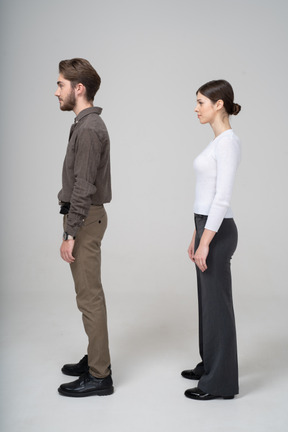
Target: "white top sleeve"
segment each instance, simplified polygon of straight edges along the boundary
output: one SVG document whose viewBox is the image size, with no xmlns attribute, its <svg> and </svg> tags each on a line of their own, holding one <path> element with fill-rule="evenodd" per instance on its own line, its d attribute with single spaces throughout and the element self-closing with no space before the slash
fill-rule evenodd
<svg viewBox="0 0 288 432">
<path fill-rule="evenodd" d="M 236 171 L 239 164 L 241 155 L 240 144 L 240 140 L 231 129 L 221 134 L 213 141 L 208 146 L 195 160 L 194 165 L 196 172 L 196 198 L 194 206 L 195 213 L 207 215 L 208 216 L 205 228 L 217 232 L 224 218 L 232 218 L 233 216 L 230 204 Z"/>
</svg>

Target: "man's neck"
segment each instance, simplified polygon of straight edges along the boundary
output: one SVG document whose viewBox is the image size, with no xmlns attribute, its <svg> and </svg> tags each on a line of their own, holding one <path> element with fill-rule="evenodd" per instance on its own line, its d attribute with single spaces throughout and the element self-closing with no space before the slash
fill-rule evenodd
<svg viewBox="0 0 288 432">
<path fill-rule="evenodd" d="M 78 101 L 73 110 L 76 116 L 78 116 L 79 113 L 85 109 L 93 107 L 93 103 L 92 102 L 84 101 Z"/>
</svg>

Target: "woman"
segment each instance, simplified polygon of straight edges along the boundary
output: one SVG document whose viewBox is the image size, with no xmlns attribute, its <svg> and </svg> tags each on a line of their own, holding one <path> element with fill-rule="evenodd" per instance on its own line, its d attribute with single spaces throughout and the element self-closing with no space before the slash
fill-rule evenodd
<svg viewBox="0 0 288 432">
<path fill-rule="evenodd" d="M 209 81 L 196 91 L 197 99 L 197 105 L 195 109 L 201 124 L 209 123 L 213 130 L 215 138 L 194 161 L 194 168 L 196 172 L 196 191 L 194 207 L 195 217 L 195 230 L 188 251 L 190 259 L 196 264 L 198 291 L 199 329 L 199 350 L 202 361 L 193 369 L 183 371 L 182 376 L 189 379 L 199 380 L 198 387 L 186 390 L 185 395 L 189 398 L 199 400 L 208 400 L 217 398 L 232 399 L 238 392 L 238 373 L 236 335 L 232 297 L 230 263 L 231 258 L 237 246 L 237 230 L 230 206 L 231 197 L 235 174 L 240 160 L 240 141 L 231 128 L 229 120 L 229 115 L 237 115 L 241 109 L 240 105 L 234 103 L 234 94 L 231 85 L 225 80 Z"/>
</svg>

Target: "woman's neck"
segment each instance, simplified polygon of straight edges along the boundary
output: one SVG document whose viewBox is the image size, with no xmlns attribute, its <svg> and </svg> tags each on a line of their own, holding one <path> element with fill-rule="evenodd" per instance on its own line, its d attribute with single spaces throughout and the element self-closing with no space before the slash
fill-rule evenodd
<svg viewBox="0 0 288 432">
<path fill-rule="evenodd" d="M 213 121 L 210 125 L 212 127 L 215 137 L 215 138 L 227 130 L 231 129 L 231 126 L 229 121 L 229 117 L 226 117 L 223 119 L 218 118 Z"/>
</svg>

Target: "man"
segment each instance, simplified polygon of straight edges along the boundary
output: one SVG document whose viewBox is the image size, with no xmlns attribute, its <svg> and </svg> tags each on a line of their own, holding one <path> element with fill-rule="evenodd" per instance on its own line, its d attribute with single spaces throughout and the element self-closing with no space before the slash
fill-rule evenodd
<svg viewBox="0 0 288 432">
<path fill-rule="evenodd" d="M 59 63 L 59 69 L 58 88 L 54 95 L 58 98 L 61 111 L 74 111 L 76 118 L 71 128 L 68 145 L 63 167 L 62 180 L 62 188 L 58 195 L 61 208 L 60 213 L 64 214 L 64 231 L 63 240 L 60 250 L 61 256 L 70 266 L 75 286 L 77 305 L 82 314 L 83 322 L 88 339 L 88 352 L 79 363 L 63 365 L 62 372 L 67 375 L 80 376 L 77 380 L 60 386 L 58 390 L 61 395 L 79 397 L 94 395 L 110 395 L 114 391 L 111 375 L 105 298 L 101 282 L 101 242 L 107 226 L 107 216 L 103 204 L 111 201 L 110 156 L 110 147 L 109 136 L 105 125 L 100 116 L 102 109 L 93 106 L 94 97 L 101 83 L 101 79 L 95 70 L 87 60 L 79 58 L 69 60 L 64 60 Z"/>
</svg>

